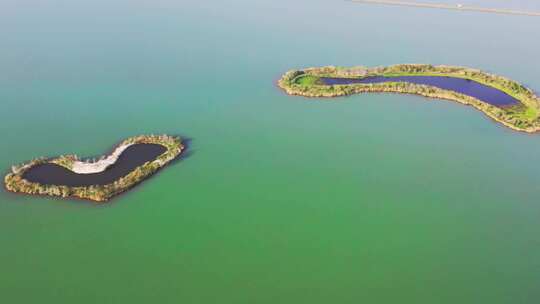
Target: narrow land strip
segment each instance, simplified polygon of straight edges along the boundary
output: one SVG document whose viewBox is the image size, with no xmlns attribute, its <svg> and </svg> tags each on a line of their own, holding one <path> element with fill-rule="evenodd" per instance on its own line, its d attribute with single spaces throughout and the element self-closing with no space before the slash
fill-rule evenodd
<svg viewBox="0 0 540 304">
<path fill-rule="evenodd" d="M 426 97 L 449 100 L 474 107 L 496 121 L 514 130 L 531 133 L 540 131 L 540 99 L 533 91 L 514 81 L 504 77 L 491 74 L 476 69 L 454 66 L 436 66 L 425 64 L 401 64 L 392 66 L 368 68 L 360 66 L 349 68 L 331 66 L 292 70 L 283 75 L 277 84 L 288 94 L 309 97 L 333 97 L 364 93 L 391 93 L 414 94 Z M 508 106 L 497 106 L 498 102 L 488 100 L 486 102 L 467 94 L 458 87 L 454 88 L 447 86 L 440 87 L 427 83 L 417 83 L 400 80 L 399 81 L 367 82 L 370 78 L 377 77 L 399 78 L 412 76 L 435 77 L 446 77 L 470 80 L 487 87 L 501 91 L 500 94 L 506 94 L 518 101 Z M 325 82 L 329 78 L 340 80 L 334 84 Z"/>
<path fill-rule="evenodd" d="M 487 13 L 501 14 L 512 15 L 518 15 L 533 16 L 540 17 L 540 12 L 530 11 L 514 10 L 498 8 L 477 7 L 459 4 L 428 3 L 416 2 L 403 1 L 383 0 L 348 0 L 355 3 L 371 4 L 388 5 L 396 6 L 417 7 L 422 8 L 443 9 L 447 10 L 468 11 Z"/>
</svg>

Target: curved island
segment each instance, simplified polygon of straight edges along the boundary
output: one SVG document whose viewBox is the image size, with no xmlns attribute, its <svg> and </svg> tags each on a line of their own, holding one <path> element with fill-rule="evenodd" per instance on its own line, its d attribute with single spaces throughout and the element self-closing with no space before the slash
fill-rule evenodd
<svg viewBox="0 0 540 304">
<path fill-rule="evenodd" d="M 76 155 L 68 155 L 50 159 L 44 158 L 35 159 L 25 164 L 13 166 L 11 172 L 6 175 L 4 179 L 6 189 L 13 192 L 20 193 L 66 197 L 75 197 L 99 202 L 103 202 L 129 189 L 147 178 L 180 155 L 185 148 L 180 138 L 166 135 L 154 136 L 148 136 L 142 135 L 124 140 L 107 156 L 93 162 L 80 160 Z"/>
<path fill-rule="evenodd" d="M 434 98 L 450 100 L 475 107 L 493 119 L 514 130 L 533 133 L 540 130 L 540 98 L 531 90 L 516 82 L 506 78 L 490 74 L 479 70 L 462 67 L 448 66 L 437 66 L 422 64 L 402 64 L 393 66 L 372 68 L 358 67 L 347 68 L 330 66 L 288 71 L 279 81 L 278 85 L 290 95 L 299 95 L 307 97 L 334 97 L 369 92 L 384 92 L 414 94 Z"/>
</svg>

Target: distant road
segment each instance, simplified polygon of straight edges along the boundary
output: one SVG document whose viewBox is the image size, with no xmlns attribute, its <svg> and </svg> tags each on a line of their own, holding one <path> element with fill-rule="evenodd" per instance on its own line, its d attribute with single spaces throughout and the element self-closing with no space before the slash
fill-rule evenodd
<svg viewBox="0 0 540 304">
<path fill-rule="evenodd" d="M 405 1 L 379 0 L 348 0 L 356 3 L 372 4 L 387 5 L 400 6 L 415 7 L 426 8 L 441 9 L 463 11 L 470 11 L 488 13 L 502 14 L 513 15 L 518 15 L 535 16 L 540 17 L 540 12 L 530 11 L 523 11 L 506 9 L 492 8 L 478 7 L 470 6 L 459 4 L 445 4 L 413 2 Z"/>
</svg>

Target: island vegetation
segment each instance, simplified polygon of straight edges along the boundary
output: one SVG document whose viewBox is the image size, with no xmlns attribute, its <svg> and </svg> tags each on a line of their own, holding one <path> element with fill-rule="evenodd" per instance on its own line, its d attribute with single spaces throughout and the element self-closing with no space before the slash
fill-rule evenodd
<svg viewBox="0 0 540 304">
<path fill-rule="evenodd" d="M 64 197 L 74 197 L 99 202 L 104 202 L 117 195 L 129 189 L 150 176 L 164 166 L 172 161 L 180 155 L 184 149 L 181 139 L 175 136 L 161 135 L 142 135 L 126 139 L 117 145 L 117 146 L 109 156 L 105 156 L 96 161 L 90 161 L 80 160 L 78 156 L 74 155 L 65 155 L 55 158 L 37 158 L 24 164 L 12 166 L 11 171 L 5 176 L 4 180 L 6 189 L 13 192 L 37 195 L 44 195 Z M 71 187 L 65 185 L 43 184 L 29 181 L 24 178 L 24 174 L 36 166 L 46 164 L 55 164 L 75 172 L 74 167 L 84 168 L 86 167 L 93 168 L 90 172 L 95 173 L 97 167 L 104 172 L 110 166 L 114 164 L 120 153 L 128 147 L 138 144 L 154 144 L 163 146 L 165 151 L 156 158 L 141 165 L 122 177 L 109 184 Z M 79 174 L 84 174 L 89 172 L 76 172 Z M 103 165 L 104 160 L 107 164 Z M 78 169 L 83 171 L 87 169 Z M 112 155 L 113 161 L 110 160 Z"/>
<path fill-rule="evenodd" d="M 308 97 L 332 97 L 349 95 L 368 92 L 383 92 L 415 94 L 427 97 L 450 100 L 474 107 L 498 122 L 514 130 L 533 133 L 540 130 L 540 98 L 531 90 L 513 80 L 474 69 L 464 67 L 448 66 L 436 66 L 424 64 L 403 64 L 384 67 L 367 68 L 362 66 L 349 68 L 331 66 L 310 68 L 290 71 L 284 74 L 277 84 L 290 95 L 298 95 Z M 337 78 L 364 78 L 376 76 L 388 77 L 409 76 L 432 76 L 453 77 L 471 80 L 499 90 L 509 95 L 519 101 L 516 105 L 501 107 L 484 102 L 476 98 L 453 91 L 441 89 L 433 86 L 402 82 L 360 83 L 326 85 L 321 79 L 326 77 Z"/>
</svg>

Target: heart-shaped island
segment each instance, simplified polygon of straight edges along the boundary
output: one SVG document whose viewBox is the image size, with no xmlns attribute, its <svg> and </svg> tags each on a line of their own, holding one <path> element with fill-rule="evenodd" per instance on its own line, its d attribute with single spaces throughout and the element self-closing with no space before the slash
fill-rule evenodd
<svg viewBox="0 0 540 304">
<path fill-rule="evenodd" d="M 40 195 L 46 195 L 64 197 L 74 197 L 91 200 L 97 202 L 103 202 L 129 189 L 142 181 L 179 156 L 185 147 L 179 137 L 164 135 L 142 135 L 126 139 L 117 145 L 109 155 L 101 157 L 98 161 L 81 160 L 75 155 L 65 155 L 54 158 L 39 158 L 18 166 L 12 166 L 11 172 L 6 175 L 4 179 L 6 189 L 13 192 Z"/>
</svg>

